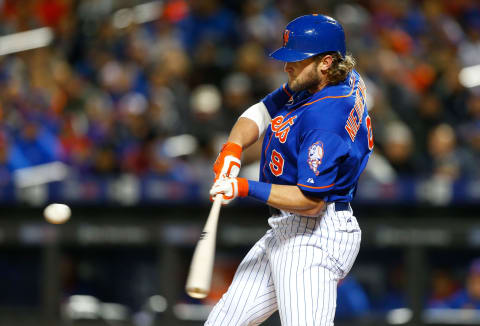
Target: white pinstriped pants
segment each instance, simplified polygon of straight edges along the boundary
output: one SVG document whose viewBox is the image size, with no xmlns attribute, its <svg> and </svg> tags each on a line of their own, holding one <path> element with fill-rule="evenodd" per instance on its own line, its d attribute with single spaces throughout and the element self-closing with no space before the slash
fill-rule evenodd
<svg viewBox="0 0 480 326">
<path fill-rule="evenodd" d="M 346 275 L 354 263 L 360 247 L 361 231 L 352 211 L 335 211 L 334 203 L 328 203 L 323 215 L 317 218 L 297 216 L 283 211 L 280 215 L 271 217 L 268 221 L 271 228 L 252 248 L 240 264 L 228 290 L 212 310 L 205 325 L 212 326 L 236 326 L 259 325 L 278 309 L 283 326 L 304 326 L 333 325 L 336 303 L 337 282 Z"/>
</svg>

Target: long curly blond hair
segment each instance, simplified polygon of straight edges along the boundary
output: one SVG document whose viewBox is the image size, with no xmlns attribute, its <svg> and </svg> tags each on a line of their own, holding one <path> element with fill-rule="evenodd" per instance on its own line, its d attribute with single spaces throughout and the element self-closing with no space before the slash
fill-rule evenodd
<svg viewBox="0 0 480 326">
<path fill-rule="evenodd" d="M 355 60 L 352 55 L 348 54 L 344 58 L 337 52 L 330 52 L 320 56 L 320 60 L 326 55 L 331 55 L 333 59 L 332 63 L 327 72 L 327 77 L 330 85 L 334 85 L 344 81 L 348 75 L 353 69 L 355 65 Z"/>
</svg>

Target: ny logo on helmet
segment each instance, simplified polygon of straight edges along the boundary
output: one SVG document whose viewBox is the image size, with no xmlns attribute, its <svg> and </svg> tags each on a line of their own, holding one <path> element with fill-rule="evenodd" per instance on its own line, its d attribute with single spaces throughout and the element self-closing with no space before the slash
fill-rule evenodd
<svg viewBox="0 0 480 326">
<path fill-rule="evenodd" d="M 285 30 L 283 36 L 283 46 L 285 47 L 288 42 L 289 38 L 290 31 L 289 30 Z"/>
</svg>

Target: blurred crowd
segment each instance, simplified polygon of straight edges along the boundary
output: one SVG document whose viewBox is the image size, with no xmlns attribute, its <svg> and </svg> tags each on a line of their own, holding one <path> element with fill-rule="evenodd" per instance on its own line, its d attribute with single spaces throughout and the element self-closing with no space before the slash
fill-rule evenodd
<svg viewBox="0 0 480 326">
<path fill-rule="evenodd" d="M 284 26 L 293 18 L 306 13 L 325 13 L 337 18 L 346 28 L 347 48 L 357 60 L 356 68 L 363 76 L 367 85 L 369 111 L 373 121 L 376 148 L 370 171 L 374 177 L 387 181 L 398 176 L 444 177 L 451 180 L 480 176 L 480 92 L 461 83 L 459 75 L 463 68 L 480 64 L 480 2 L 473 0 L 414 0 L 406 1 L 384 0 L 341 1 L 247 0 L 243 1 L 195 0 L 135 1 L 131 0 L 0 0 L 0 36 L 46 26 L 54 30 L 54 41 L 47 47 L 0 56 L 0 179 L 5 180 L 17 169 L 54 161 L 66 162 L 82 174 L 105 175 L 128 173 L 143 176 L 152 173 L 176 180 L 190 180 L 207 175 L 219 147 L 240 113 L 286 81 L 282 64 L 268 57 L 268 53 L 280 46 Z"/>
</svg>

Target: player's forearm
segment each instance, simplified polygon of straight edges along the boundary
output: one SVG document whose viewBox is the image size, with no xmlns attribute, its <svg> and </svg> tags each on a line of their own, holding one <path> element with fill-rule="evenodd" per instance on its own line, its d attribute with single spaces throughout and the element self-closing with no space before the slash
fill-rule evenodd
<svg viewBox="0 0 480 326">
<path fill-rule="evenodd" d="M 243 184 L 247 189 L 240 191 L 251 197 L 266 203 L 271 206 L 297 214 L 308 216 L 318 216 L 324 208 L 325 202 L 319 198 L 305 196 L 303 192 L 295 185 L 280 185 L 248 180 L 239 184 L 239 190 Z"/>
<path fill-rule="evenodd" d="M 323 210 L 325 206 L 325 202 L 321 199 L 312 197 L 305 196 L 303 192 L 295 185 L 279 185 L 249 180 L 242 178 L 221 178 L 215 182 L 210 191 L 212 198 L 218 194 L 223 194 L 223 203 L 227 204 L 236 197 L 250 197 L 258 200 L 276 208 L 288 211 L 296 214 L 308 216 L 318 216 Z"/>
<path fill-rule="evenodd" d="M 272 185 L 270 195 L 267 202 L 268 205 L 300 215 L 311 216 L 318 216 L 325 206 L 325 202 L 319 198 L 307 197 L 297 186 L 291 185 L 277 185 Z"/>
<path fill-rule="evenodd" d="M 243 150 L 244 150 L 254 143 L 259 137 L 259 130 L 257 124 L 252 120 L 244 117 L 240 117 L 235 124 L 232 129 L 228 138 L 228 142 L 232 142 L 237 144 L 241 146 Z"/>
</svg>

